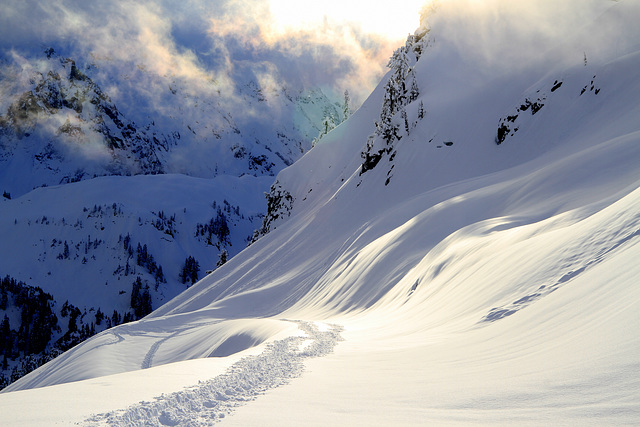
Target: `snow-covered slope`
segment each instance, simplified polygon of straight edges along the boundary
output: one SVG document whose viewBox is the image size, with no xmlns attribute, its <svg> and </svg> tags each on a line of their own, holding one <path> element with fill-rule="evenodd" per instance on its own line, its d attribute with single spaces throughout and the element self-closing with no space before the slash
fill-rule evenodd
<svg viewBox="0 0 640 427">
<path fill-rule="evenodd" d="M 113 24 L 101 19 L 100 5 L 84 4 L 70 9 L 63 19 L 96 20 L 96 27 L 76 35 L 80 46 L 67 46 L 65 38 L 45 27 L 39 35 L 17 42 L 3 36 L 0 45 L 0 220 L 2 230 L 0 275 L 8 285 L 1 288 L 0 321 L 8 325 L 2 333 L 1 369 L 0 386 L 41 364 L 43 360 L 106 327 L 143 316 L 186 288 L 183 267 L 187 264 L 189 283 L 246 247 L 266 212 L 263 193 L 268 191 L 275 175 L 303 155 L 326 126 L 343 121 L 350 108 L 346 98 L 311 79 L 285 79 L 281 74 L 286 71 L 273 59 L 234 61 L 233 67 L 218 69 L 230 59 L 222 56 L 205 64 L 185 51 L 189 63 L 168 72 L 167 65 L 155 68 L 157 57 L 131 51 L 101 55 L 96 53 L 116 41 L 103 35 L 89 42 L 96 30 Z M 40 11 L 38 2 L 2 5 L 2 19 L 18 10 L 31 7 Z M 137 12 L 170 13 L 149 3 Z M 126 2 L 112 3 L 111 19 L 120 7 L 126 16 Z M 44 317 L 55 319 L 35 328 L 27 326 Z M 43 330 L 53 338 L 35 337 L 32 329 Z M 34 308 L 43 298 L 50 300 L 51 307 Z M 162 33 L 168 29 L 152 24 L 151 32 Z M 175 51 L 164 62 L 171 62 L 182 55 Z M 164 43 L 171 45 L 176 41 L 169 37 Z M 224 34 L 209 34 L 215 40 Z M 23 12 L 15 19 L 27 19 Z M 204 14 L 198 23 L 208 22 Z"/>
<path fill-rule="evenodd" d="M 640 274 L 640 102 L 640 34 L 635 23 L 640 6 L 634 1 L 567 2 L 584 5 L 578 21 L 558 34 L 544 33 L 529 45 L 528 23 L 533 12 L 555 24 L 573 23 L 572 9 L 546 7 L 552 2 L 495 2 L 446 2 L 394 57 L 392 70 L 362 107 L 296 163 L 279 174 L 271 194 L 274 206 L 267 234 L 210 275 L 140 321 L 107 330 L 11 385 L 0 399 L 0 410 L 12 424 L 44 424 L 53 420 L 90 424 L 204 425 L 222 418 L 229 424 L 291 425 L 546 424 L 637 424 L 640 419 L 640 289 L 637 285 Z M 82 409 L 51 404 L 81 394 Z M 9 408 L 42 407 L 45 415 L 9 413 Z M 104 400 L 97 391 L 102 387 L 118 397 Z M 415 77 L 418 94 L 409 94 Z M 125 396 L 117 392 L 137 383 Z"/>
<path fill-rule="evenodd" d="M 264 193 L 271 183 L 272 177 L 241 177 L 223 176 L 207 179 L 169 174 L 102 177 L 75 183 L 36 189 L 20 197 L 0 200 L 0 227 L 4 248 L 0 263 L 0 273 L 21 284 L 10 286 L 8 278 L 0 287 L 0 322 L 7 313 L 7 330 L 2 332 L 3 354 L 7 355 L 8 363 L 4 369 L 7 380 L 13 380 L 40 365 L 42 356 L 49 357 L 76 344 L 94 333 L 115 325 L 142 317 L 172 298 L 246 247 L 256 229 L 260 227 L 266 208 Z M 39 303 L 38 293 L 48 296 L 50 309 Z M 38 321 L 49 316 L 51 321 Z M 45 333 L 41 338 L 36 329 Z"/>
<path fill-rule="evenodd" d="M 113 277 L 110 282 L 128 282 L 121 287 L 130 287 L 126 276 L 141 276 L 150 284 L 156 285 L 156 275 L 145 265 L 137 264 L 137 246 L 147 246 L 157 268 L 164 266 L 164 279 L 157 283 L 170 294 L 175 294 L 180 271 L 173 259 L 194 256 L 201 264 L 200 278 L 206 269 L 214 269 L 221 249 L 235 254 L 246 246 L 254 230 L 260 223 L 265 206 L 263 192 L 271 180 L 267 176 L 258 181 L 253 177 L 237 177 L 222 176 L 215 179 L 192 178 L 182 175 L 157 175 L 159 176 L 105 177 L 72 184 L 39 189 L 19 198 L 0 202 L 3 210 L 2 235 L 12 242 L 13 251 L 5 253 L 0 266 L 1 271 L 16 270 L 15 279 L 26 281 L 36 278 L 45 291 L 55 290 L 59 298 L 73 300 L 82 305 L 94 304 L 95 298 L 103 300 L 119 286 L 114 283 L 102 284 L 104 289 L 86 283 L 92 282 L 95 270 L 103 270 Z M 176 247 L 183 251 L 182 257 L 176 253 Z M 59 282 L 68 284 L 60 289 Z"/>
</svg>

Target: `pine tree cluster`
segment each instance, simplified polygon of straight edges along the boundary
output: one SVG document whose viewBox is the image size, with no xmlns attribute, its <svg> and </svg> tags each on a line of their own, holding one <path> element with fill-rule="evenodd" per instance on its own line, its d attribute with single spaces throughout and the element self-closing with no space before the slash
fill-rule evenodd
<svg viewBox="0 0 640 427">
<path fill-rule="evenodd" d="M 20 312 L 19 328 L 15 329 L 11 328 L 9 316 L 5 315 L 0 327 L 0 354 L 5 358 L 15 358 L 21 353 L 32 354 L 44 351 L 51 338 L 53 331 L 59 329 L 57 317 L 52 309 L 53 297 L 38 287 L 28 286 L 6 275 L 0 282 L 0 310 L 6 311 L 11 305 Z"/>
<path fill-rule="evenodd" d="M 142 282 L 139 275 L 134 282 L 132 287 L 130 305 L 133 310 L 136 317 L 141 318 L 152 312 L 152 307 L 151 298 L 148 285 L 143 286 Z"/>
<path fill-rule="evenodd" d="M 180 279 L 181 283 L 185 284 L 189 281 L 192 285 L 198 281 L 198 274 L 200 270 L 199 262 L 192 256 L 188 256 L 185 261 L 180 274 Z"/>
<path fill-rule="evenodd" d="M 119 242 L 122 242 L 123 248 L 127 256 L 127 261 L 124 267 L 120 266 L 118 268 L 114 273 L 115 274 L 124 271 L 124 275 L 127 276 L 131 274 L 135 274 L 135 269 L 131 268 L 129 261 L 135 255 L 136 264 L 141 267 L 142 267 L 150 274 L 154 276 L 156 284 L 156 288 L 161 283 L 166 283 L 166 278 L 163 271 L 163 268 L 156 263 L 154 257 L 149 251 L 147 245 L 138 243 L 134 252 L 131 235 L 127 234 L 126 236 L 119 236 Z"/>
<path fill-rule="evenodd" d="M 29 286 L 8 276 L 0 280 L 0 311 L 4 312 L 0 327 L 0 356 L 2 360 L 0 379 L 0 388 L 3 388 L 54 357 L 62 351 L 63 344 L 60 339 L 54 343 L 50 342 L 54 339 L 54 334 L 62 332 L 58 317 L 55 313 L 53 296 L 45 292 L 39 287 Z M 8 315 L 11 313 L 20 313 L 18 318 Z"/>
<path fill-rule="evenodd" d="M 225 264 L 228 260 L 229 255 L 227 251 L 223 249 L 219 254 L 219 258 L 217 262 L 216 267 L 219 267 Z"/>
<path fill-rule="evenodd" d="M 217 207 L 217 213 L 215 218 L 211 218 L 207 224 L 197 224 L 196 229 L 195 236 L 204 238 L 207 245 L 214 245 L 220 248 L 223 246 L 230 244 L 229 238 L 230 236 L 230 230 L 226 216 L 220 207 Z"/>
<path fill-rule="evenodd" d="M 45 292 L 39 287 L 30 286 L 13 278 L 7 276 L 0 280 L 0 370 L 0 390 L 45 363 L 97 333 L 117 325 L 133 321 L 145 316 L 152 311 L 151 298 L 148 285 L 144 286 L 139 277 L 134 282 L 131 295 L 131 310 L 121 314 L 115 310 L 109 318 L 100 309 L 83 311 L 67 301 L 61 306 L 57 306 L 53 296 Z M 91 311 L 94 313 L 95 322 L 92 321 Z"/>
<path fill-rule="evenodd" d="M 174 237 L 177 232 L 176 227 L 176 215 L 174 214 L 169 217 L 167 217 L 163 210 L 157 213 L 157 220 L 150 222 L 157 230 L 163 232 L 169 236 Z"/>
</svg>

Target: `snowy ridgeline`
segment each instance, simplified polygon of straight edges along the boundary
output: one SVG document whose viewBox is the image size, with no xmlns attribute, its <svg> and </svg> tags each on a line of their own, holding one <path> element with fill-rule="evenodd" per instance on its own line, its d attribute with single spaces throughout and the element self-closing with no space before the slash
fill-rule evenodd
<svg viewBox="0 0 640 427">
<path fill-rule="evenodd" d="M 230 425 L 459 424 L 637 424 L 639 419 L 640 291 L 636 281 L 640 274 L 640 180 L 640 81 L 640 36 L 635 17 L 640 15 L 638 2 L 568 1 L 569 9 L 543 2 L 486 1 L 483 8 L 458 8 L 467 2 L 446 1 L 394 55 L 390 72 L 352 118 L 328 133 L 305 156 L 279 174 L 268 195 L 269 212 L 259 239 L 231 260 L 141 320 L 100 333 L 9 386 L 0 399 L 0 410 L 38 407 L 27 414 L 7 415 L 7 420 L 24 425 L 57 421 L 151 425 L 176 424 L 187 419 L 194 425 L 207 425 L 223 418 Z M 311 349 L 322 338 L 308 326 L 315 321 L 335 325 L 320 358 L 298 357 L 300 332 L 283 319 L 298 320 Z M 187 376 L 194 366 L 211 368 L 181 391 L 168 383 L 177 374 Z M 528 24 L 532 13 L 553 23 L 562 33 L 537 33 Z M 54 404 L 81 394 L 82 408 L 63 411 Z M 115 392 L 152 375 L 155 379 L 122 397 Z M 98 389 L 113 392 L 111 400 L 84 391 Z M 291 378 L 287 386 L 273 390 L 264 384 L 280 384 Z M 576 26 L 574 11 L 585 3 Z M 263 374 L 271 366 L 283 375 Z"/>
</svg>

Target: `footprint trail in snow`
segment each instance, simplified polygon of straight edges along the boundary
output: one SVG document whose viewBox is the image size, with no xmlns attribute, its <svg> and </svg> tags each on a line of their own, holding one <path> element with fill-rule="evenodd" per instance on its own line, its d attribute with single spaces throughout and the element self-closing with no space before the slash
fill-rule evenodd
<svg viewBox="0 0 640 427">
<path fill-rule="evenodd" d="M 126 409 L 96 415 L 86 420 L 85 425 L 96 426 L 202 426 L 211 425 L 231 414 L 235 409 L 255 399 L 269 390 L 287 384 L 291 379 L 302 376 L 305 359 L 324 356 L 330 353 L 341 339 L 340 333 L 343 329 L 335 324 L 321 329 L 312 322 L 294 321 L 307 336 L 295 336 L 270 343 L 260 355 L 246 357 L 231 366 L 225 373 L 206 381 L 202 381 L 197 385 L 181 391 L 156 397 L 154 402 L 142 402 Z"/>
</svg>

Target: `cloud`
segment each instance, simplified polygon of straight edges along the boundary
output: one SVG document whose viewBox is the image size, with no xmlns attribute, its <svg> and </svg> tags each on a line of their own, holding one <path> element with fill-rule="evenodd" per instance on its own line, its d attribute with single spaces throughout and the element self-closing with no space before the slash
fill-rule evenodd
<svg viewBox="0 0 640 427">
<path fill-rule="evenodd" d="M 180 156 L 184 157 L 184 170 L 195 168 L 193 159 L 218 173 L 241 173 L 233 147 L 244 146 L 256 153 L 290 149 L 291 153 L 280 153 L 283 164 L 294 160 L 317 133 L 311 118 L 322 113 L 299 112 L 297 102 L 306 102 L 312 98 L 322 109 L 328 101 L 316 92 L 307 99 L 308 92 L 319 89 L 333 101 L 342 102 L 344 90 L 349 90 L 353 108 L 365 100 L 387 70 L 386 63 L 391 53 L 404 40 L 393 40 L 367 32 L 355 23 L 326 19 L 303 26 L 283 27 L 276 22 L 267 0 L 117 0 L 95 2 L 77 0 L 6 0 L 0 3 L 0 62 L 0 72 L 10 76 L 11 84 L 0 81 L 1 108 L 29 88 L 34 68 L 45 74 L 56 66 L 42 54 L 51 46 L 59 56 L 71 58 L 99 86 L 123 115 L 139 129 L 147 127 L 164 135 L 180 134 L 179 146 L 172 147 L 167 159 L 180 171 Z M 72 145 L 91 134 L 83 129 L 78 138 L 67 135 L 57 135 Z M 281 149 L 281 134 L 286 134 L 295 146 Z M 88 157 L 102 158 L 86 145 L 80 152 Z M 266 103 L 251 97 L 254 90 L 266 94 Z M 40 123 L 54 135 L 57 128 Z M 211 172 L 203 171 L 201 176 L 211 176 Z"/>
<path fill-rule="evenodd" d="M 138 67 L 158 79 L 175 79 L 192 82 L 187 86 L 199 92 L 207 89 L 206 80 L 222 80 L 227 91 L 233 92 L 233 81 L 255 72 L 265 82 L 264 63 L 270 63 L 271 80 L 286 81 L 301 88 L 322 87 L 337 94 L 349 89 L 355 102 L 361 102 L 373 88 L 385 71 L 386 61 L 398 41 L 366 33 L 355 25 L 328 21 L 306 28 L 284 30 L 277 25 L 266 0 L 187 0 L 180 2 L 165 0 L 90 2 L 75 0 L 54 0 L 47 2 L 35 0 L 5 0 L 0 7 L 0 46 L 5 51 L 12 49 L 25 53 L 52 45 L 64 56 L 93 58 L 112 79 L 116 73 L 130 78 Z M 154 82 L 143 82 L 152 86 Z"/>
<path fill-rule="evenodd" d="M 80 0 L 4 0 L 0 6 L 0 51 L 16 51 L 25 56 L 53 45 L 62 55 L 98 64 L 96 79 L 118 105 L 132 105 L 170 114 L 172 100 L 167 93 L 168 87 L 179 87 L 186 95 L 216 97 L 231 105 L 241 100 L 237 84 L 253 80 L 265 89 L 284 83 L 292 90 L 319 88 L 338 99 L 347 88 L 355 105 L 362 102 L 387 70 L 385 66 L 390 53 L 403 42 L 367 32 L 357 23 L 328 17 L 302 26 L 284 26 L 277 22 L 267 0 L 185 0 L 178 2 L 167 0 L 114 0 L 106 2 L 88 2 Z M 583 25 L 615 3 L 611 0 L 518 0 L 436 0 L 426 4 L 424 19 L 439 37 L 460 50 L 472 61 L 492 69 L 517 70 L 550 55 L 562 58 L 563 53 L 553 49 L 578 26 Z M 602 51 L 606 42 L 593 39 L 585 49 Z M 383 2 L 377 2 L 374 7 L 383 7 Z M 407 28 L 406 33 L 413 32 L 414 28 Z"/>
<path fill-rule="evenodd" d="M 361 101 L 370 93 L 386 70 L 385 65 L 390 54 L 399 42 L 363 32 L 356 24 L 332 21 L 326 17 L 322 23 L 305 27 L 283 27 L 277 24 L 265 2 L 232 2 L 218 14 L 209 18 L 209 36 L 216 45 L 225 45 L 231 63 L 246 66 L 252 62 L 261 63 L 265 61 L 271 62 L 281 79 L 306 87 L 318 87 L 333 88 L 335 93 L 341 93 L 346 89 L 352 91 L 356 100 Z"/>
<path fill-rule="evenodd" d="M 96 2 L 77 0 L 4 0 L 0 5 L 0 115 L 16 94 L 28 89 L 33 71 L 46 72 L 50 65 L 42 53 L 51 45 L 61 56 L 73 58 L 111 99 L 123 115 L 140 129 L 153 122 L 152 130 L 164 135 L 180 132 L 180 145 L 171 149 L 174 163 L 182 163 L 186 172 L 195 162 L 219 171 L 228 166 L 233 174 L 235 147 L 254 144 L 255 153 L 280 147 L 279 135 L 283 125 L 295 141 L 313 138 L 313 125 L 302 121 L 293 111 L 297 106 L 280 109 L 289 94 L 296 96 L 306 89 L 320 89 L 336 101 L 341 101 L 344 90 L 348 89 L 355 105 L 365 100 L 387 70 L 386 66 L 390 53 L 404 42 L 371 32 L 353 21 L 328 17 L 297 26 L 281 25 L 272 14 L 267 0 L 115 0 Z M 567 40 L 577 27 L 583 26 L 615 4 L 628 5 L 629 1 L 594 0 L 438 0 L 427 3 L 423 15 L 423 25 L 432 29 L 433 47 L 464 59 L 481 73 L 515 73 L 537 64 L 544 66 L 566 60 L 582 61 L 583 50 L 590 58 L 605 57 L 613 39 L 618 50 L 633 42 L 614 38 L 616 28 L 603 25 L 594 27 L 591 36 L 571 43 Z M 101 158 L 101 153 L 94 145 L 83 146 L 82 156 Z M 249 97 L 254 90 L 268 95 L 265 102 Z M 559 47 L 570 43 L 573 52 Z M 69 145 L 78 142 L 70 136 Z"/>
<path fill-rule="evenodd" d="M 521 0 L 517 1 L 501 0 L 436 0 L 429 14 L 429 25 L 440 38 L 472 61 L 495 72 L 499 69 L 506 73 L 519 71 L 539 64 L 545 66 L 554 61 L 582 60 L 582 50 L 576 57 L 575 52 L 567 52 L 564 48 L 571 45 L 576 51 L 580 50 L 576 45 L 581 44 L 598 54 L 604 50 L 615 33 L 614 29 L 600 28 L 596 37 L 588 31 L 581 32 L 578 40 L 574 39 L 579 29 L 592 24 L 595 19 L 617 3 L 611 0 Z M 566 55 L 573 55 L 570 59 Z"/>
</svg>

